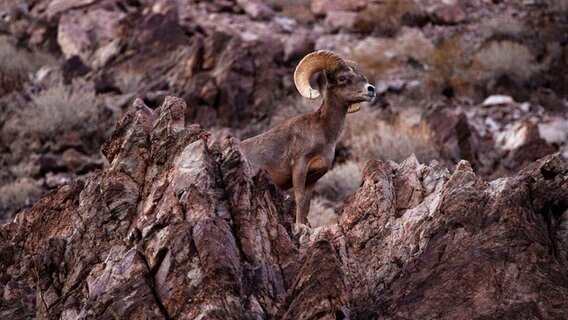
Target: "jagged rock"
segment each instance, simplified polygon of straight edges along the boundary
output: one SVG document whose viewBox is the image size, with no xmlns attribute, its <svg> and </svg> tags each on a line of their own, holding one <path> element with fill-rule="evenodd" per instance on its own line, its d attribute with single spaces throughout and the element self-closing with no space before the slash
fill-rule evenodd
<svg viewBox="0 0 568 320">
<path fill-rule="evenodd" d="M 334 30 L 340 30 L 357 31 L 356 28 L 358 20 L 358 15 L 356 12 L 338 11 L 329 11 L 326 16 L 325 23 L 330 26 Z"/>
<path fill-rule="evenodd" d="M 528 114 L 522 110 L 526 104 L 507 103 L 501 111 L 491 110 L 484 116 L 479 105 L 485 97 L 496 94 L 509 95 L 516 101 L 530 101 L 530 114 L 553 112 L 562 119 L 566 119 L 566 23 L 561 6 L 516 1 L 444 0 L 333 1 L 310 0 L 293 1 L 223 0 L 202 1 L 60 0 L 0 1 L 0 30 L 9 41 L 0 41 L 0 60 L 7 61 L 0 68 L 0 160 L 2 167 L 0 186 L 23 176 L 14 172 L 21 163 L 33 163 L 38 155 L 48 152 L 60 160 L 63 151 L 71 147 L 86 155 L 85 161 L 100 161 L 99 146 L 110 134 L 112 126 L 136 96 L 153 108 L 161 104 L 167 94 L 182 96 L 189 105 L 185 119 L 208 128 L 221 128 L 243 138 L 260 133 L 276 122 L 283 108 L 300 110 L 308 103 L 297 95 L 293 80 L 294 68 L 302 57 L 315 49 L 330 49 L 358 63 L 369 79 L 376 84 L 400 83 L 405 85 L 384 86 L 374 105 L 386 108 L 385 112 L 428 105 L 442 94 L 451 100 L 449 104 L 465 112 L 468 117 L 453 133 L 461 135 L 444 141 L 440 164 L 453 166 L 462 158 L 470 160 L 474 170 L 484 177 L 511 175 L 518 167 L 504 168 L 495 149 L 495 136 Z M 59 85 L 85 80 L 94 82 L 97 120 L 80 123 L 88 134 L 69 145 L 60 139 L 45 144 L 45 134 L 14 135 L 48 119 L 23 118 L 18 115 L 29 109 L 38 95 Z M 66 179 L 51 179 L 46 174 L 73 176 L 73 172 L 44 171 L 27 175 L 50 186 Z M 554 137 L 542 135 L 556 150 L 565 150 L 566 139 L 559 134 Z M 475 132 L 479 127 L 489 129 L 490 133 Z M 397 120 L 394 112 L 382 118 Z M 84 172 L 99 167 L 88 164 Z M 470 118 L 469 109 L 479 111 Z M 57 170 L 67 170 L 58 165 Z"/>
<path fill-rule="evenodd" d="M 564 217 L 567 211 L 568 161 L 557 154 L 534 163 L 515 177 L 486 182 L 475 176 L 467 162 L 460 163 L 452 175 L 435 164 L 428 166 L 420 165 L 413 169 L 373 161 L 365 169 L 362 186 L 342 214 L 338 227 L 325 227 L 313 236 L 312 241 L 327 239 L 333 243 L 339 255 L 350 286 L 351 317 L 358 319 L 379 318 L 415 319 L 432 318 L 452 319 L 461 317 L 490 319 L 523 316 L 561 319 L 566 311 L 561 302 L 568 294 L 568 274 L 562 261 L 565 255 L 555 248 L 565 247 Z M 408 179 L 408 173 L 420 177 L 422 187 L 401 189 L 399 179 Z M 416 206 L 408 192 L 420 194 L 423 199 Z M 402 202 L 407 209 L 400 213 L 396 209 Z M 542 303 L 535 303 L 536 296 Z"/>
<path fill-rule="evenodd" d="M 555 143 L 557 144 L 561 144 L 565 143 L 568 139 L 568 120 L 563 119 L 558 117 L 555 117 L 547 121 L 538 124 L 538 128 L 539 136 L 543 138 L 546 142 L 551 144 Z"/>
<path fill-rule="evenodd" d="M 103 66 L 119 52 L 118 44 L 115 31 L 118 27 L 120 20 L 125 18 L 126 14 L 118 10 L 109 10 L 101 8 L 92 8 L 85 13 L 80 10 L 72 10 L 62 15 L 59 21 L 57 36 L 57 41 L 65 57 L 69 59 L 74 56 L 80 57 L 83 63 L 91 67 L 97 68 Z"/>
<path fill-rule="evenodd" d="M 465 21 L 467 17 L 464 9 L 460 3 L 456 3 L 449 5 L 441 5 L 436 7 L 431 13 L 432 19 L 435 23 L 442 24 L 452 25 L 461 23 Z"/>
<path fill-rule="evenodd" d="M 328 1 L 330 0 L 312 0 L 310 6 L 311 12 L 316 15 L 325 15 L 332 11 L 356 11 L 362 9 L 366 7 L 369 1 L 367 0 L 346 1 L 336 0 Z"/>
<path fill-rule="evenodd" d="M 501 163 L 505 169 L 512 171 L 517 170 L 527 165 L 531 162 L 548 154 L 555 152 L 556 149 L 540 136 L 538 126 L 532 122 L 520 121 L 513 124 L 511 127 L 496 135 L 496 140 L 495 142 L 497 150 L 503 152 Z"/>
<path fill-rule="evenodd" d="M 66 11 L 70 9 L 77 8 L 85 6 L 92 4 L 96 0 L 78 0 L 80 1 L 75 0 L 71 1 L 72 0 L 55 0 L 50 2 L 47 6 L 46 13 L 48 18 L 51 18 L 57 14 Z"/>
<path fill-rule="evenodd" d="M 493 95 L 488 97 L 483 101 L 481 105 L 485 107 L 490 106 L 506 104 L 511 104 L 515 103 L 514 99 L 512 97 L 505 95 Z"/>
<path fill-rule="evenodd" d="M 253 19 L 265 20 L 273 17 L 274 13 L 271 8 L 262 1 L 258 0 L 236 0 L 237 4 Z"/>
<path fill-rule="evenodd" d="M 338 224 L 313 229 L 298 240 L 292 232 L 293 200 L 271 183 L 263 171 L 256 173 L 241 153 L 238 140 L 231 138 L 217 141 L 197 125 L 185 126 L 185 101 L 170 96 L 154 111 L 138 99 L 120 122 L 102 150 L 109 164 L 83 181 L 74 181 L 43 197 L 28 211 L 0 229 L 0 317 L 8 319 L 41 318 L 168 318 L 306 319 L 351 318 L 415 319 L 420 318 L 510 318 L 522 316 L 560 320 L 568 311 L 564 302 L 568 296 L 567 246 L 568 159 L 557 153 L 534 162 L 513 177 L 487 182 L 476 176 L 468 162 L 461 161 L 452 174 L 435 162 L 425 166 L 412 157 L 401 164 L 370 161 L 364 171 L 360 190 L 346 202 Z"/>
<path fill-rule="evenodd" d="M 426 112 L 423 119 L 434 129 L 435 139 L 439 146 L 444 158 L 457 162 L 461 159 L 465 159 L 469 161 L 475 166 L 477 166 L 477 157 L 476 152 L 481 151 L 476 147 L 477 141 L 465 114 L 462 110 L 448 108 L 443 105 L 434 105 L 431 109 Z"/>
</svg>

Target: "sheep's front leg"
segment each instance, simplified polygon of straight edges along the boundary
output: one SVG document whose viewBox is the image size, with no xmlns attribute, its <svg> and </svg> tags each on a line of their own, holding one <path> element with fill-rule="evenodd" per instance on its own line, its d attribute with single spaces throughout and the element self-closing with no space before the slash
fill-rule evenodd
<svg viewBox="0 0 568 320">
<path fill-rule="evenodd" d="M 307 217 L 309 210 L 311 194 L 314 186 L 306 186 L 307 166 L 307 162 L 303 161 L 298 161 L 294 167 L 293 172 L 293 186 L 296 204 L 296 224 L 307 224 Z"/>
</svg>

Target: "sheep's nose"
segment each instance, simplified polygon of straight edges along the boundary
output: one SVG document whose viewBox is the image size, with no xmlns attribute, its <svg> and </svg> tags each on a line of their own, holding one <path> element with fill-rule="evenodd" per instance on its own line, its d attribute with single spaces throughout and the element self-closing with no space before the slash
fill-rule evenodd
<svg viewBox="0 0 568 320">
<path fill-rule="evenodd" d="M 367 89 L 369 94 L 373 96 L 375 96 L 376 93 L 375 88 L 374 86 L 369 84 L 368 86 L 367 84 Z"/>
</svg>

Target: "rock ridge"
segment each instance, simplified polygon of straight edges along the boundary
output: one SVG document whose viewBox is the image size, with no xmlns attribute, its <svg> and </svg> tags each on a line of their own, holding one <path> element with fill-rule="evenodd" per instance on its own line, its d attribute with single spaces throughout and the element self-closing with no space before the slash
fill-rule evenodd
<svg viewBox="0 0 568 320">
<path fill-rule="evenodd" d="M 153 110 L 137 99 L 119 122 L 103 149 L 107 164 L 84 181 L 76 180 L 44 196 L 28 211 L 0 229 L 0 317 L 5 318 L 91 319 L 106 318 L 137 319 L 198 319 L 202 318 L 269 319 L 414 319 L 418 318 L 469 319 L 515 318 L 519 315 L 537 319 L 561 319 L 568 311 L 564 302 L 568 296 L 568 160 L 559 152 L 536 161 L 512 177 L 487 182 L 477 176 L 467 161 L 460 162 L 452 173 L 435 162 L 421 165 L 413 155 L 400 164 L 371 160 L 364 170 L 360 189 L 346 200 L 338 224 L 312 229 L 300 235 L 293 233 L 294 202 L 287 194 L 273 185 L 264 172 L 255 172 L 241 152 L 236 138 L 218 141 L 197 125 L 185 125 L 185 101 L 169 96 L 159 108 Z"/>
</svg>

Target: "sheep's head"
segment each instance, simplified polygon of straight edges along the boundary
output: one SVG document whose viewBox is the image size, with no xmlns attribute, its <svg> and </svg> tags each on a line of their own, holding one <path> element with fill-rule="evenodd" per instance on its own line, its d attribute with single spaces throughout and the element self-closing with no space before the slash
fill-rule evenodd
<svg viewBox="0 0 568 320">
<path fill-rule="evenodd" d="M 370 101 L 375 97 L 375 87 L 369 84 L 367 78 L 362 75 L 356 63 L 348 60 L 344 60 L 332 52 L 324 50 L 320 50 L 307 55 L 301 60 L 296 69 L 294 75 L 294 80 L 297 88 L 301 95 L 310 99 L 316 99 L 321 95 L 319 91 L 311 87 L 309 78 L 317 72 L 323 71 L 326 75 L 327 85 L 329 89 L 334 91 L 335 96 L 349 104 L 348 113 L 355 112 L 360 109 L 359 102 Z"/>
</svg>

